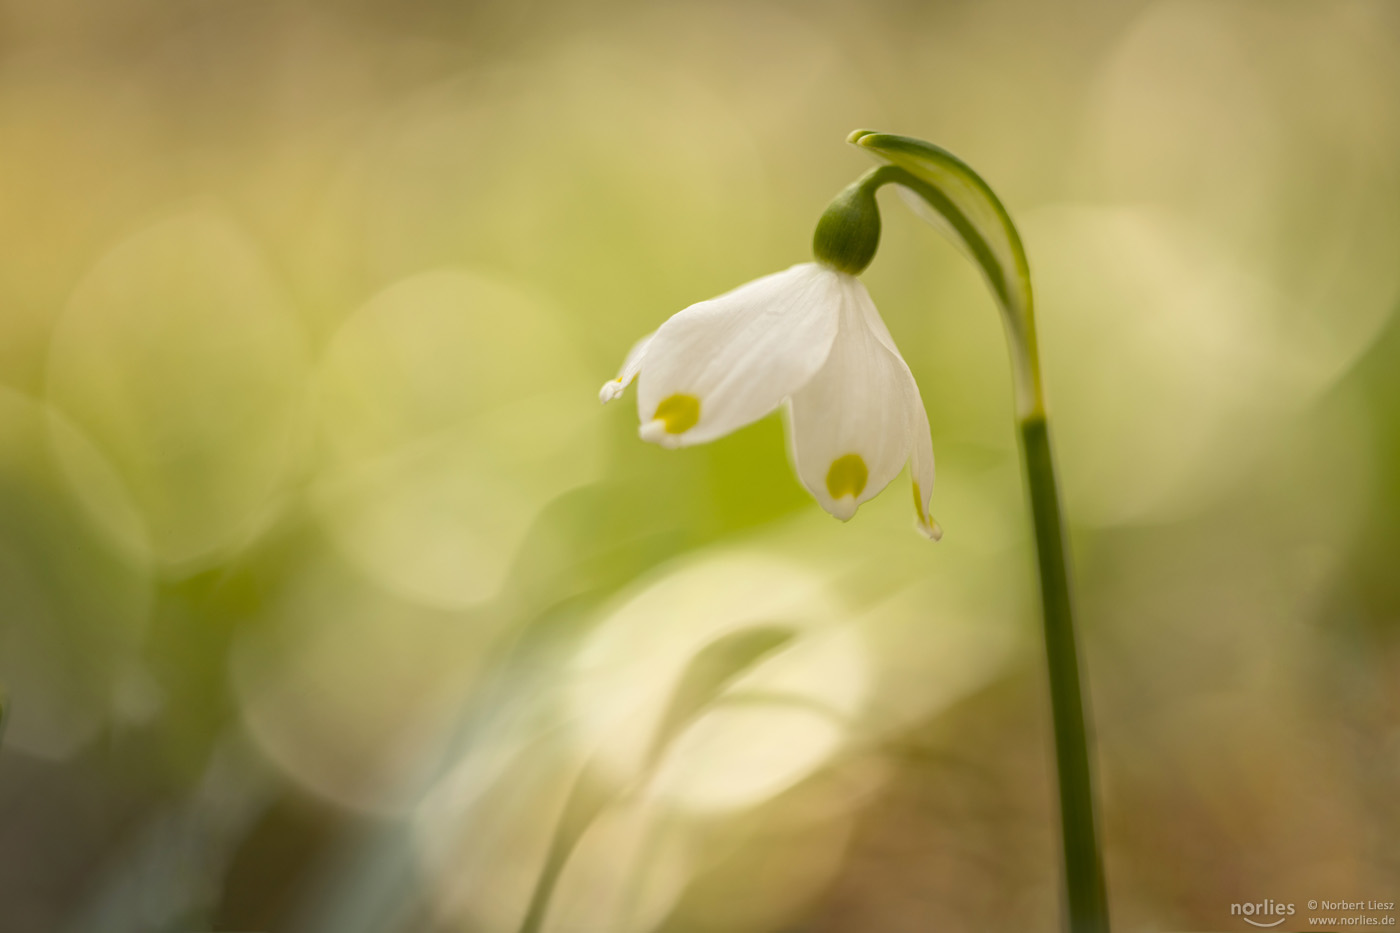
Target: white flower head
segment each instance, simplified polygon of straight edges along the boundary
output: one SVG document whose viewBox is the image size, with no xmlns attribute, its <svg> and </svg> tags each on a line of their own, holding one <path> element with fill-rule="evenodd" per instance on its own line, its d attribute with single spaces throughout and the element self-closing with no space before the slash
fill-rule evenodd
<svg viewBox="0 0 1400 933">
<path fill-rule="evenodd" d="M 883 489 L 909 461 L 919 529 L 934 540 L 942 534 L 928 511 L 935 468 L 929 425 L 917 385 L 863 284 L 856 276 L 820 262 L 810 262 L 753 281 L 726 294 L 685 308 L 632 348 L 617 377 L 601 387 L 600 400 L 612 401 L 636 379 L 641 438 L 668 448 L 714 441 L 782 406 L 786 409 L 790 453 L 800 480 L 824 508 L 843 522 Z"/>
</svg>

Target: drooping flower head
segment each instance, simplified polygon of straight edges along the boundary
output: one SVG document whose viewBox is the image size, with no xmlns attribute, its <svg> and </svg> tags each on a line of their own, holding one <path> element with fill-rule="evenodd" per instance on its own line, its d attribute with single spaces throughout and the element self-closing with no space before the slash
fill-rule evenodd
<svg viewBox="0 0 1400 933">
<path fill-rule="evenodd" d="M 611 402 L 636 380 L 641 438 L 669 448 L 713 441 L 781 407 L 785 408 L 790 455 L 801 481 L 827 511 L 845 522 L 861 504 L 877 495 L 909 462 L 918 528 L 934 540 L 942 533 L 928 511 L 935 471 L 928 419 L 915 381 L 858 275 L 868 264 L 879 241 L 879 216 L 874 201 L 874 186 L 864 179 L 842 192 L 823 216 L 813 242 L 817 260 L 757 279 L 721 296 L 686 307 L 633 347 L 616 378 L 603 385 L 599 399 Z"/>
</svg>

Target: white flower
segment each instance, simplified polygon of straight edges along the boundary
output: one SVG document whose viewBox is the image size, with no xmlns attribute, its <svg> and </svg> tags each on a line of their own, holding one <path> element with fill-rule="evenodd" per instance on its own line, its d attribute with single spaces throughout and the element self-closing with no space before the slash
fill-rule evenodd
<svg viewBox="0 0 1400 933">
<path fill-rule="evenodd" d="M 758 419 L 786 402 L 789 448 L 799 477 L 823 508 L 844 522 L 853 516 L 859 505 L 877 495 L 909 460 L 919 529 L 936 540 L 941 533 L 928 511 L 935 472 L 929 425 L 917 385 L 863 284 L 854 276 L 816 262 L 796 265 L 680 311 L 631 349 L 617 377 L 601 387 L 601 401 L 616 399 L 637 378 L 641 438 L 670 448 L 712 441 Z"/>
</svg>

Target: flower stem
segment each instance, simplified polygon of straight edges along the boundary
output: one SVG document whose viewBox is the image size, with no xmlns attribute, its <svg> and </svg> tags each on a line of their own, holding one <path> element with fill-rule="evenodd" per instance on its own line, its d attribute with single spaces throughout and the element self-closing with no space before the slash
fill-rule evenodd
<svg viewBox="0 0 1400 933">
<path fill-rule="evenodd" d="M 1043 611 L 1044 634 L 1055 743 L 1066 887 L 1067 929 L 1072 933 L 1109 933 L 1106 889 L 1096 826 L 1092 771 L 1090 764 L 1090 731 L 1083 693 L 1070 590 L 1065 531 L 1046 414 L 1041 406 L 1020 419 L 1021 441 L 1036 542 Z"/>
<path fill-rule="evenodd" d="M 1104 873 L 1096 828 L 1089 727 L 1074 627 L 1066 538 L 1040 373 L 1029 268 L 1021 240 L 1008 212 L 987 183 L 962 160 L 933 144 L 914 138 L 857 130 L 847 140 L 885 161 L 856 183 L 871 190 L 893 182 L 923 202 L 910 202 L 917 213 L 958 244 L 983 272 L 1002 312 L 1011 358 L 1015 402 L 1036 542 L 1057 767 L 1066 886 L 1065 908 L 1068 933 L 1109 933 L 1109 921 Z"/>
</svg>

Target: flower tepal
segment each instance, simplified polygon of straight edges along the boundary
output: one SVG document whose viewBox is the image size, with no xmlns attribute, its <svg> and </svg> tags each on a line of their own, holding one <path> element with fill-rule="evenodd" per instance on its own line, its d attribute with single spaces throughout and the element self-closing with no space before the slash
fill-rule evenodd
<svg viewBox="0 0 1400 933">
<path fill-rule="evenodd" d="M 790 453 L 800 479 L 825 510 L 844 521 L 852 517 L 860 505 L 880 492 L 909 461 L 919 528 L 935 540 L 941 534 L 929 511 L 934 465 L 928 421 L 917 386 L 862 282 L 830 261 L 804 263 L 750 282 L 724 295 L 686 307 L 633 347 L 616 378 L 601 387 L 601 401 L 612 401 L 636 380 L 641 438 L 669 448 L 713 441 L 783 406 L 786 410 Z"/>
</svg>

